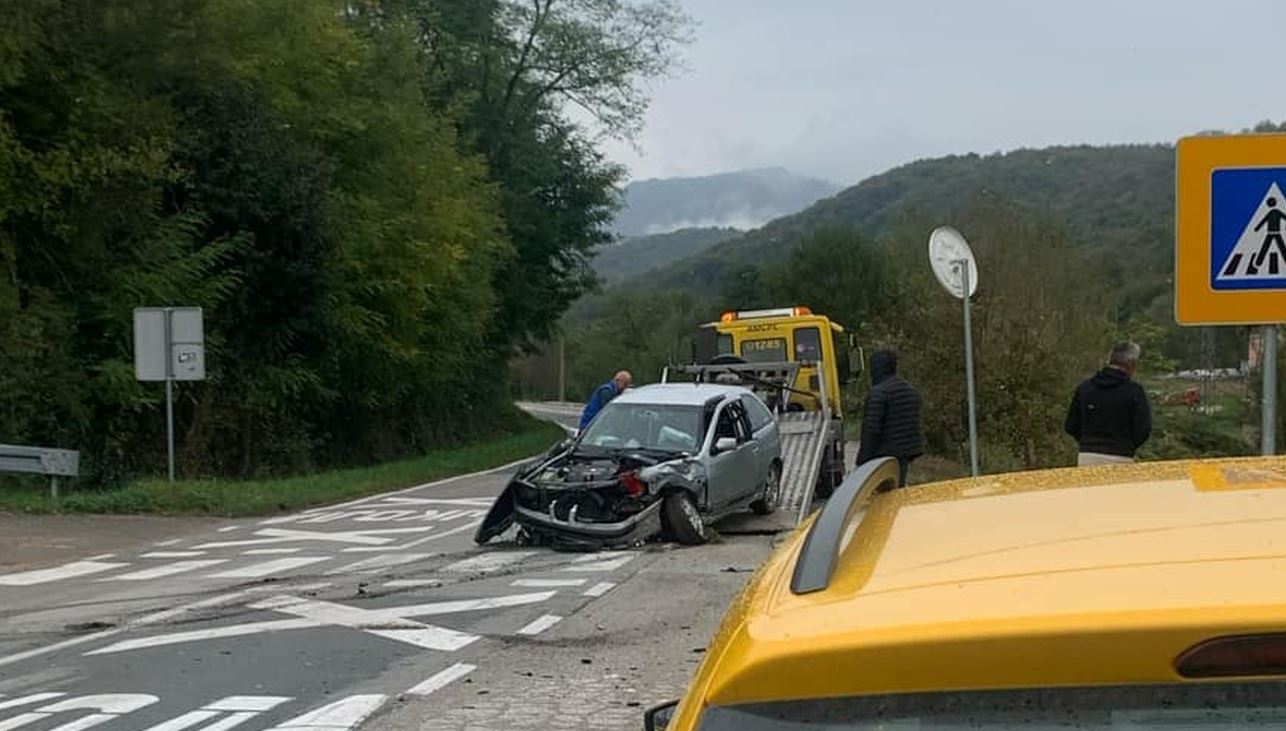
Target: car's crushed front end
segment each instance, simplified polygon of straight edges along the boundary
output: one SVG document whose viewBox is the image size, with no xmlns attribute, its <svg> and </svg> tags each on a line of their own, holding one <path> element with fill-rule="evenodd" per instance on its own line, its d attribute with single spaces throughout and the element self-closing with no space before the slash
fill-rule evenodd
<svg viewBox="0 0 1286 731">
<path fill-rule="evenodd" d="M 572 447 L 557 451 L 514 477 L 477 530 L 476 541 L 483 544 L 501 534 L 515 523 L 519 526 L 521 540 L 562 548 L 588 550 L 634 546 L 663 533 L 662 507 L 665 494 L 679 488 L 701 496 L 705 485 L 705 470 L 698 460 L 688 454 Z"/>
</svg>

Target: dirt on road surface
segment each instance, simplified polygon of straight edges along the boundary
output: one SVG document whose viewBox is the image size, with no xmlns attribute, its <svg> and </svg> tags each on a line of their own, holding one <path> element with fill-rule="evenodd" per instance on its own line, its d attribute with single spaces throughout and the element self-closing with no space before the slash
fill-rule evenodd
<svg viewBox="0 0 1286 731">
<path fill-rule="evenodd" d="M 535 637 L 509 639 L 510 661 L 476 668 L 466 677 L 426 696 L 406 696 L 372 724 L 389 731 L 472 731 L 476 729 L 587 729 L 595 731 L 634 731 L 641 728 L 645 709 L 680 696 L 694 672 L 728 604 L 771 551 L 774 540 L 765 536 L 738 536 L 717 544 L 645 554 L 646 564 L 624 584 Z"/>
</svg>

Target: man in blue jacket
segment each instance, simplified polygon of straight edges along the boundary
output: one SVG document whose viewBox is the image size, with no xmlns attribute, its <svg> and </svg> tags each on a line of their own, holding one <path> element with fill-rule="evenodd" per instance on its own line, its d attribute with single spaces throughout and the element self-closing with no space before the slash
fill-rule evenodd
<svg viewBox="0 0 1286 731">
<path fill-rule="evenodd" d="M 616 373 L 612 379 L 596 388 L 590 397 L 582 413 L 579 426 L 581 430 L 585 429 L 603 407 L 630 386 L 632 382 L 632 375 L 627 371 L 623 370 Z"/>
</svg>

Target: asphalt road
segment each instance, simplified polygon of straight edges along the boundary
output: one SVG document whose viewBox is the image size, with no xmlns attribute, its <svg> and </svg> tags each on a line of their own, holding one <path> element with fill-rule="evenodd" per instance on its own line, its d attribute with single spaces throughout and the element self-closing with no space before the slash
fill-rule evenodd
<svg viewBox="0 0 1286 731">
<path fill-rule="evenodd" d="M 473 528 L 508 475 L 500 472 L 433 485 L 342 506 L 224 527 L 127 553 L 88 556 L 65 564 L 0 575 L 0 729 L 107 728 L 165 729 L 231 728 L 234 717 L 250 728 L 318 726 L 292 721 L 319 707 L 329 707 L 327 728 L 351 728 L 395 694 L 422 692 L 474 666 L 487 654 L 484 637 L 539 633 L 616 586 L 638 554 L 561 554 L 499 546 L 481 550 L 472 543 Z"/>
<path fill-rule="evenodd" d="M 221 731 L 225 729 L 508 728 L 517 724 L 471 717 L 479 708 L 508 707 L 525 682 L 540 681 L 529 671 L 512 690 L 495 680 L 524 664 L 543 667 L 542 678 L 560 677 L 549 669 L 561 663 L 611 663 L 616 640 L 632 647 L 638 635 L 600 635 L 590 657 L 577 643 L 573 658 L 539 653 L 535 644 L 568 628 L 601 633 L 611 624 L 587 618 L 648 565 L 682 566 L 690 575 L 720 573 L 731 549 L 748 572 L 767 551 L 768 539 L 678 551 L 662 544 L 638 551 L 569 554 L 502 544 L 480 548 L 471 541 L 474 529 L 514 467 L 287 516 L 217 524 L 148 545 L 0 574 L 0 731 L 78 731 L 85 729 L 167 731 Z M 643 643 L 668 682 L 654 693 L 676 693 L 692 663 L 691 644 L 708 632 L 744 575 L 718 575 L 701 602 L 703 622 L 685 621 L 668 641 Z M 634 728 L 640 702 L 615 698 L 617 725 L 603 726 L 605 715 L 595 712 L 594 728 Z M 626 602 L 636 609 L 654 595 L 650 622 L 666 619 L 665 590 L 634 588 L 646 596 Z M 498 689 L 489 706 L 472 695 L 475 677 Z M 459 714 L 457 726 L 431 711 L 447 698 Z M 524 718 L 535 718 L 541 699 L 529 697 Z M 652 702 L 643 684 L 629 692 Z M 693 613 L 675 603 L 676 617 Z"/>
</svg>

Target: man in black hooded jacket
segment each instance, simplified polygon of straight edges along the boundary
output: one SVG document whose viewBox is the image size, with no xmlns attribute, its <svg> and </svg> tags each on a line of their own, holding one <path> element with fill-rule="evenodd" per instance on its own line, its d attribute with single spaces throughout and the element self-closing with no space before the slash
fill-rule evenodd
<svg viewBox="0 0 1286 731">
<path fill-rule="evenodd" d="M 921 398 L 912 385 L 897 375 L 897 355 L 893 350 L 881 349 L 872 354 L 870 364 L 872 387 L 867 396 L 864 407 L 857 465 L 879 457 L 895 457 L 899 463 L 901 485 L 906 486 L 910 462 L 923 454 L 923 438 L 921 426 Z"/>
<path fill-rule="evenodd" d="M 1145 390 L 1133 378 L 1141 351 L 1137 344 L 1122 341 L 1116 344 L 1110 353 L 1108 365 L 1078 386 L 1071 401 L 1065 423 L 1065 431 L 1078 442 L 1078 466 L 1132 462 L 1136 452 L 1149 438 L 1151 430 L 1151 414 Z"/>
</svg>

